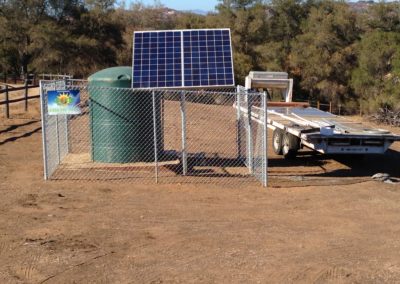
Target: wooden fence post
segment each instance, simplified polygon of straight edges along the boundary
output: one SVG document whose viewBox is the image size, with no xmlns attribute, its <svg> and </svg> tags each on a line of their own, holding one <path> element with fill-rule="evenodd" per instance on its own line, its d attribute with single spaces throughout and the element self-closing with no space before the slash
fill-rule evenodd
<svg viewBox="0 0 400 284">
<path fill-rule="evenodd" d="M 320 101 L 317 101 L 317 109 L 320 109 Z"/>
<path fill-rule="evenodd" d="M 28 110 L 28 79 L 26 79 L 25 82 L 25 112 L 29 111 Z"/>
<path fill-rule="evenodd" d="M 8 85 L 6 85 L 5 88 L 5 113 L 7 120 L 10 116 L 9 111 L 9 96 Z"/>
<path fill-rule="evenodd" d="M 329 112 L 332 113 L 332 101 L 330 101 L 329 104 Z"/>
</svg>

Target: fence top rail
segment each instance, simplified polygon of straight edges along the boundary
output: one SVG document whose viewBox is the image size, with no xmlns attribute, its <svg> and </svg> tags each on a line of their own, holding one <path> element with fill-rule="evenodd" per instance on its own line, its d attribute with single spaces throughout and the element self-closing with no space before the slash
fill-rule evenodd
<svg viewBox="0 0 400 284">
<path fill-rule="evenodd" d="M 72 79 L 73 77 L 73 75 L 63 74 L 65 75 L 59 74 L 41 74 L 38 76 L 42 77 L 46 77 L 59 78 L 68 78 Z"/>
<path fill-rule="evenodd" d="M 27 100 L 35 99 L 40 98 L 40 95 L 32 95 L 34 96 L 30 96 L 26 98 L 22 97 L 22 98 L 13 99 L 6 101 L 5 100 L 1 101 L 0 100 L 0 105 L 10 104 L 20 102 Z"/>
<path fill-rule="evenodd" d="M 144 92 L 148 93 L 155 92 L 167 94 L 176 94 L 183 93 L 193 95 L 225 95 L 230 96 L 237 93 L 236 88 L 218 89 L 179 89 L 167 88 L 169 89 L 161 88 L 121 88 L 117 87 L 95 86 L 89 86 L 89 82 L 87 80 L 79 79 L 70 79 L 66 80 L 40 80 L 44 88 L 50 88 L 59 83 L 65 85 L 67 89 L 85 89 L 108 90 L 120 90 L 138 93 Z M 247 95 L 256 97 L 262 95 L 262 92 L 249 92 Z"/>
</svg>

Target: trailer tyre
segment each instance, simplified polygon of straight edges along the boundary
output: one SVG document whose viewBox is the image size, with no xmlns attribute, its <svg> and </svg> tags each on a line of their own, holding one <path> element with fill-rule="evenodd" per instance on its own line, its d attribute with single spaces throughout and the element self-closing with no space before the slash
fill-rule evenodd
<svg viewBox="0 0 400 284">
<path fill-rule="evenodd" d="M 273 132 L 272 141 L 272 146 L 274 153 L 278 155 L 282 155 L 283 135 L 283 131 L 280 129 L 276 128 Z"/>
<path fill-rule="evenodd" d="M 286 132 L 283 136 L 282 147 L 282 153 L 284 157 L 288 159 L 295 158 L 300 147 L 300 139 L 297 137 L 291 134 Z"/>
</svg>

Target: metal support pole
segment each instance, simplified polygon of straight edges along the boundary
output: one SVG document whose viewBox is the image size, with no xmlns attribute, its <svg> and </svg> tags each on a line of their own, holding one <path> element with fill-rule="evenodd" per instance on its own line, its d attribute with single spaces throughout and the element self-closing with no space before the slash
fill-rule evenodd
<svg viewBox="0 0 400 284">
<path fill-rule="evenodd" d="M 68 155 L 70 152 L 69 134 L 69 130 L 68 115 L 65 115 L 65 133 L 66 145 L 66 149 Z"/>
<path fill-rule="evenodd" d="M 25 100 L 25 112 L 29 111 L 28 110 L 28 81 L 26 78 L 25 83 L 25 92 L 24 96 Z"/>
<path fill-rule="evenodd" d="M 69 117 L 67 113 L 64 118 L 65 120 L 65 138 L 66 150 L 66 154 L 69 154 L 70 152 L 69 134 L 69 126 L 68 119 Z M 64 82 L 64 88 L 62 89 L 68 90 L 67 83 L 68 85 L 68 81 L 66 78 Z"/>
<path fill-rule="evenodd" d="M 56 123 L 55 121 L 56 129 L 57 145 L 57 149 L 58 165 L 59 165 L 61 161 L 60 152 L 59 130 L 58 119 L 58 115 L 55 115 Z"/>
<path fill-rule="evenodd" d="M 252 122 L 251 118 L 252 108 L 252 97 L 246 90 L 247 108 L 247 135 L 247 142 L 248 148 L 247 146 L 248 155 L 247 153 L 249 171 L 252 175 L 254 173 L 253 162 L 253 153 L 254 155 L 253 146 L 254 148 L 253 141 L 253 137 Z"/>
<path fill-rule="evenodd" d="M 185 92 L 181 90 L 180 97 L 180 109 L 181 113 L 182 141 L 182 160 L 183 170 L 182 175 L 187 175 L 188 168 L 187 165 L 187 154 L 186 135 L 186 116 L 185 97 Z"/>
<path fill-rule="evenodd" d="M 262 153 L 263 161 L 263 186 L 267 188 L 268 180 L 268 143 L 267 145 L 268 139 L 267 141 L 268 136 L 267 117 L 267 94 L 265 91 L 262 96 L 262 100 L 263 118 L 263 131 L 262 135 L 263 143 L 263 155 Z"/>
<path fill-rule="evenodd" d="M 161 145 L 161 149 L 164 149 L 165 141 L 164 129 L 165 121 L 164 110 L 165 112 L 165 106 L 164 93 L 160 94 L 160 113 L 158 114 L 160 118 L 161 122 L 160 127 L 160 137 L 158 138 L 160 142 L 159 142 L 162 146 Z"/>
<path fill-rule="evenodd" d="M 93 110 L 92 112 L 94 103 L 92 100 L 91 92 L 91 88 L 92 87 L 88 86 L 88 106 L 89 112 L 90 130 L 90 140 L 89 142 L 91 146 L 91 162 L 94 162 L 94 152 L 95 146 L 94 131 L 93 132 L 94 126 L 94 114 Z"/>
<path fill-rule="evenodd" d="M 5 114 L 7 119 L 10 118 L 9 107 L 9 94 L 8 85 L 6 85 L 5 88 Z"/>
<path fill-rule="evenodd" d="M 237 90 L 236 98 L 237 118 L 237 142 L 237 159 L 241 160 L 241 126 L 240 128 L 241 118 L 240 101 L 241 95 L 240 90 L 238 85 Z"/>
<path fill-rule="evenodd" d="M 46 112 L 45 103 L 46 103 L 45 96 L 43 89 L 42 83 L 41 81 L 39 82 L 40 88 L 40 96 L 41 114 L 42 134 L 43 151 L 44 171 L 44 180 L 48 180 L 48 157 L 47 140 L 46 142 L 47 137 L 46 134 L 47 124 L 45 120 L 46 119 L 45 110 Z"/>
<path fill-rule="evenodd" d="M 155 170 L 155 179 L 157 184 L 158 182 L 158 174 L 159 176 L 158 167 L 158 156 L 157 137 L 157 129 L 156 110 L 156 104 L 155 91 L 152 91 L 153 112 L 153 125 L 154 143 L 154 152 Z"/>
<path fill-rule="evenodd" d="M 56 129 L 57 147 L 57 150 L 58 164 L 59 165 L 61 161 L 60 156 L 60 149 L 59 132 L 58 119 L 58 115 L 55 115 L 55 121 L 56 119 L 55 123 Z M 54 90 L 56 90 L 56 86 L 54 83 Z"/>
</svg>

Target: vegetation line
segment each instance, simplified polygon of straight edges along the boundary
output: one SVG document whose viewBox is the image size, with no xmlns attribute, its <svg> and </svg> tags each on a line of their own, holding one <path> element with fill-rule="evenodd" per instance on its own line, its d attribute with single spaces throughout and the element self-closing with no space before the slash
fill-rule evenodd
<svg viewBox="0 0 400 284">
<path fill-rule="evenodd" d="M 249 71 L 287 71 L 294 80 L 295 99 L 306 101 L 320 101 L 321 105 L 329 102 L 341 108 L 341 113 L 374 113 L 380 108 L 400 109 L 400 2 L 376 2 L 370 1 L 350 2 L 326 0 L 220 0 L 214 11 L 205 15 L 172 10 L 158 4 L 147 6 L 137 1 L 127 6 L 123 0 L 119 5 L 116 0 L 83 0 L 45 1 L 3 0 L 0 5 L 0 79 L 34 73 L 73 74 L 75 78 L 83 78 L 100 69 L 118 65 L 132 66 L 132 37 L 134 31 L 197 28 L 231 28 L 232 36 L 236 82 L 241 85 Z"/>
</svg>

